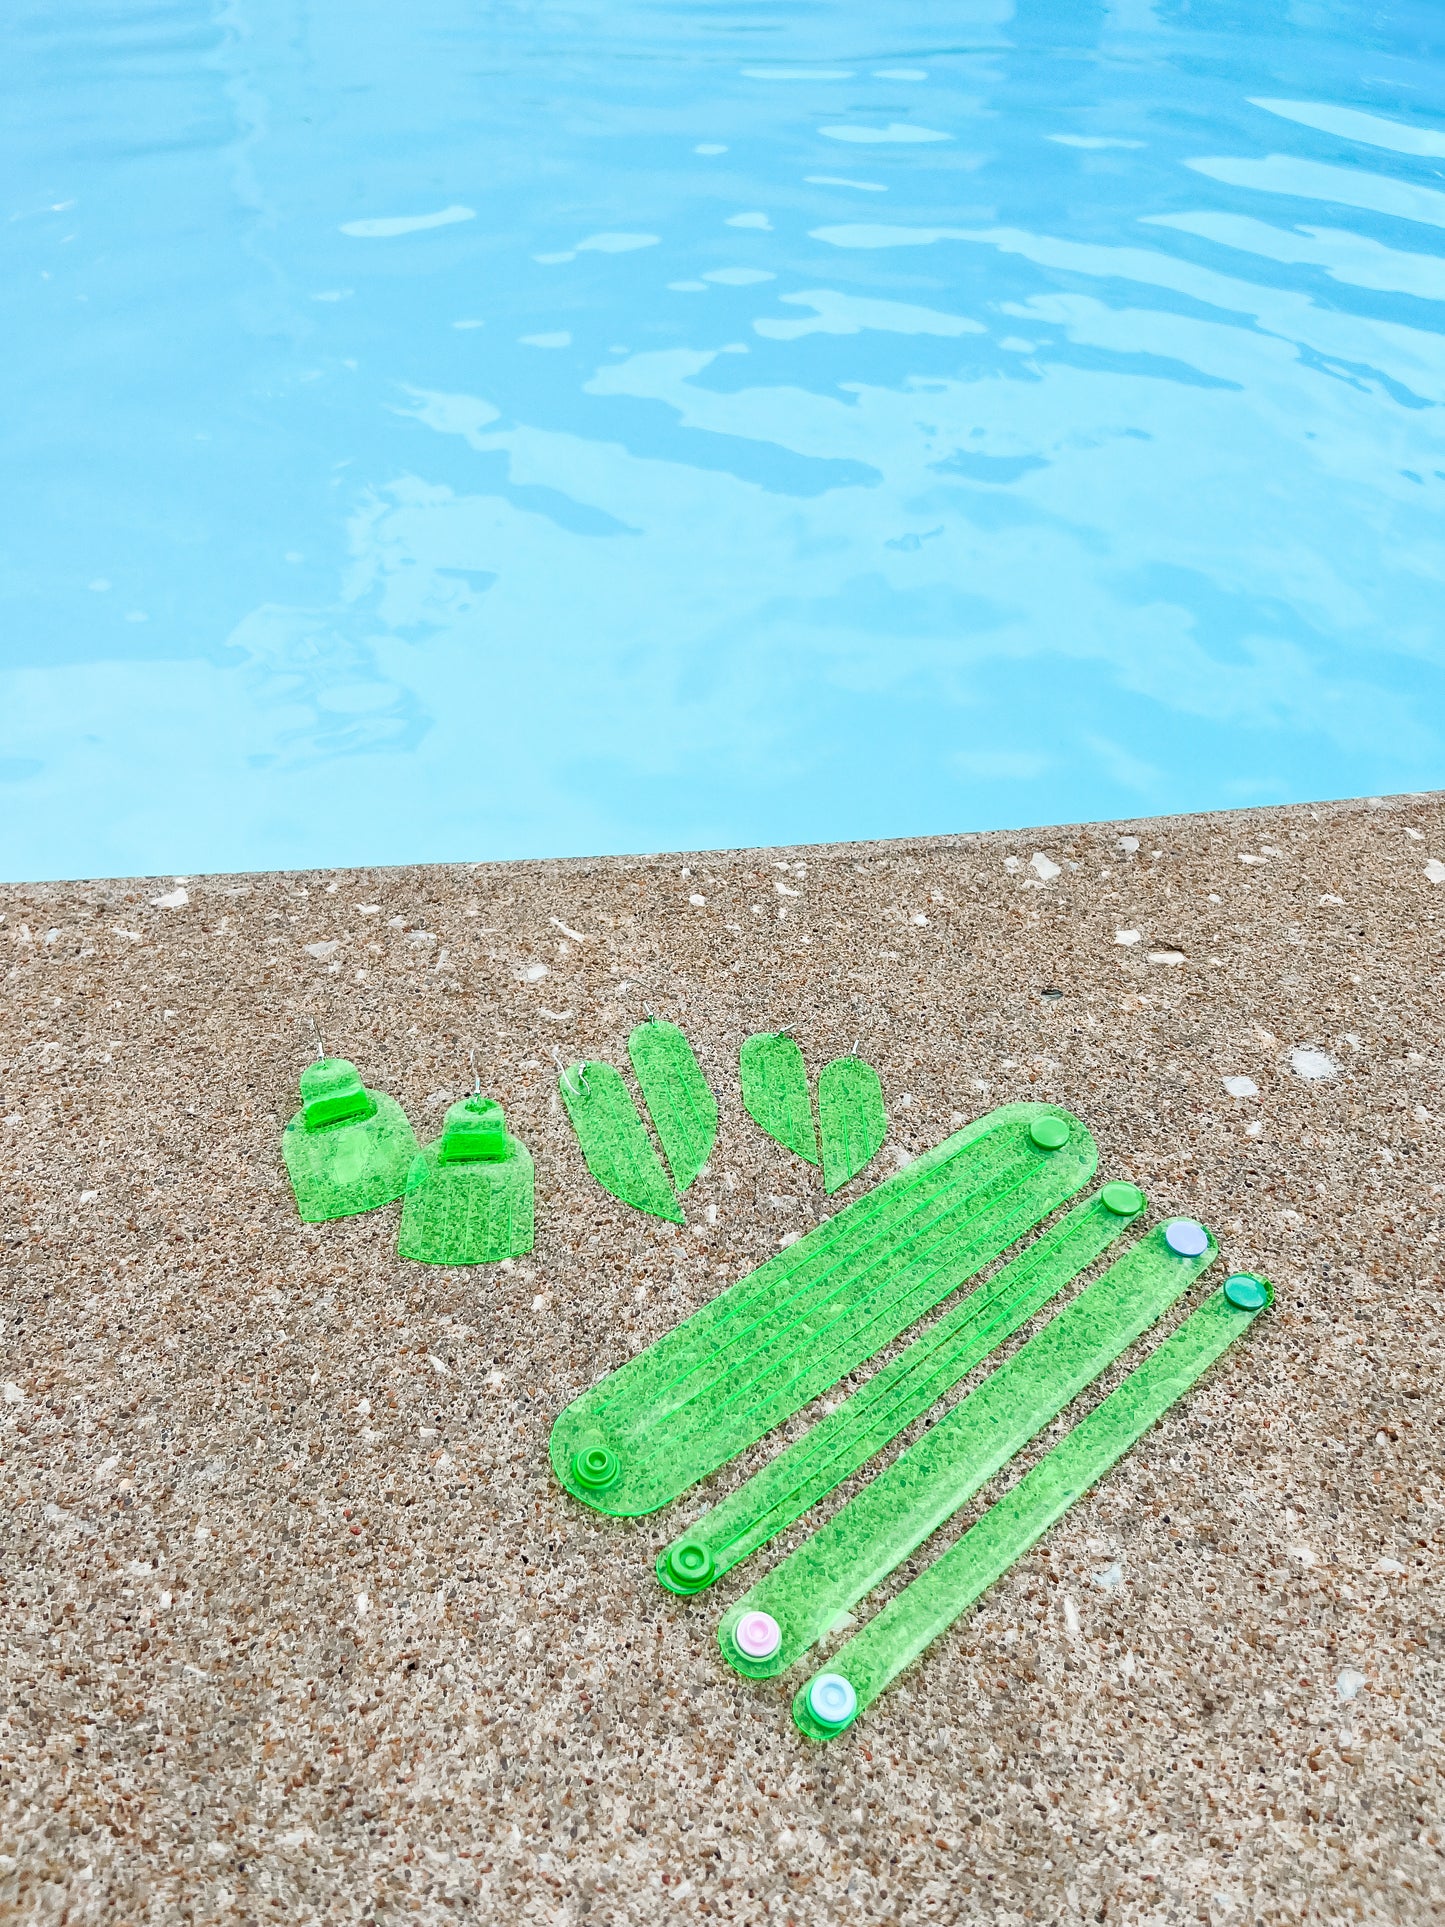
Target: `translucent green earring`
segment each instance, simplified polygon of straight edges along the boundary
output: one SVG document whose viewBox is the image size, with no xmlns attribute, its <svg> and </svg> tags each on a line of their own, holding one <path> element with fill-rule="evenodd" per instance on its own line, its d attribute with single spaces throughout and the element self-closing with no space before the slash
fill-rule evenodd
<svg viewBox="0 0 1445 1927">
<path fill-rule="evenodd" d="M 441 1137 L 417 1152 L 408 1177 L 398 1244 L 399 1255 L 418 1262 L 445 1265 L 471 1265 L 518 1257 L 532 1251 L 534 1231 L 534 1164 L 526 1145 L 507 1132 L 501 1104 L 483 1097 L 479 1090 L 447 1111 Z"/>
<path fill-rule="evenodd" d="M 313 1224 L 363 1213 L 393 1202 L 403 1195 L 409 1168 L 418 1151 L 414 1132 L 399 1104 L 384 1093 L 366 1090 L 352 1062 L 323 1056 L 303 1069 L 300 1079 L 301 1107 L 283 1131 L 282 1150 L 302 1220 Z"/>
</svg>

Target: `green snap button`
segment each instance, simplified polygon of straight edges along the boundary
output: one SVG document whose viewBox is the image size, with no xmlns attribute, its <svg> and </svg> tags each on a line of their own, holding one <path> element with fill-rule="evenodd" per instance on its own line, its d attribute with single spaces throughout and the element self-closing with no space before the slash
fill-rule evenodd
<svg viewBox="0 0 1445 1927">
<path fill-rule="evenodd" d="M 601 1490 L 615 1483 L 621 1472 L 621 1464 L 616 1454 L 604 1447 L 587 1448 L 575 1455 L 572 1462 L 572 1469 L 578 1484 L 589 1490 Z"/>
<path fill-rule="evenodd" d="M 1223 1291 L 1228 1302 L 1240 1309 L 1255 1311 L 1268 1307 L 1272 1298 L 1272 1292 L 1267 1282 L 1252 1274 L 1239 1273 L 1233 1275 L 1224 1282 Z"/>
<path fill-rule="evenodd" d="M 1062 1118 L 1055 1116 L 1043 1116 L 1032 1123 L 1029 1134 L 1034 1144 L 1044 1150 L 1056 1150 L 1068 1142 L 1071 1132 L 1069 1124 Z"/>
<path fill-rule="evenodd" d="M 670 1577 L 681 1589 L 689 1591 L 701 1589 L 712 1576 L 714 1565 L 712 1556 L 706 1547 L 698 1543 L 686 1541 L 669 1549 L 666 1562 Z"/>
<path fill-rule="evenodd" d="M 1145 1195 L 1139 1187 L 1124 1181 L 1115 1181 L 1105 1185 L 1100 1194 L 1100 1200 L 1110 1212 L 1123 1216 L 1133 1216 L 1145 1209 L 1147 1202 Z"/>
</svg>

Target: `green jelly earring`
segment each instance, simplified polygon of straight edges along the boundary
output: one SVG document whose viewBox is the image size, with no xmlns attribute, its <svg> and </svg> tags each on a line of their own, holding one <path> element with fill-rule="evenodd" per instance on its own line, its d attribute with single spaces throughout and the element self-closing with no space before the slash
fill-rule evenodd
<svg viewBox="0 0 1445 1927">
<path fill-rule="evenodd" d="M 367 1212 L 401 1198 L 417 1147 L 414 1132 L 399 1104 L 386 1094 L 366 1089 L 352 1062 L 323 1056 L 303 1069 L 300 1079 L 301 1107 L 283 1131 L 282 1150 L 302 1220 L 317 1223 Z"/>
<path fill-rule="evenodd" d="M 476 1093 L 447 1110 L 441 1138 L 418 1151 L 409 1174 L 398 1242 L 399 1255 L 417 1262 L 444 1265 L 473 1265 L 522 1256 L 532 1250 L 534 1233 L 534 1163 L 525 1145 L 506 1131 L 502 1105 Z"/>
</svg>

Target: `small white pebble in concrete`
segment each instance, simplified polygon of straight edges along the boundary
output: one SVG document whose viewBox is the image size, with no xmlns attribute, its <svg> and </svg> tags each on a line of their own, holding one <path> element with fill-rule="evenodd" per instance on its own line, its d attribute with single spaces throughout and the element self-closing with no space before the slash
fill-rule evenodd
<svg viewBox="0 0 1445 1927">
<path fill-rule="evenodd" d="M 305 952 L 318 961 L 326 961 L 332 958 L 339 948 L 339 940 L 334 939 L 311 943 L 304 946 Z"/>
<path fill-rule="evenodd" d="M 1405 1564 L 1396 1559 L 1386 1556 L 1377 1561 L 1373 1568 L 1374 1573 L 1384 1576 L 1403 1574 L 1406 1570 Z"/>
<path fill-rule="evenodd" d="M 1137 854 L 1140 846 L 1140 838 L 1133 836 L 1121 836 L 1116 843 L 1119 850 L 1127 855 Z"/>
<path fill-rule="evenodd" d="M 912 920 L 914 925 L 920 927 L 927 927 L 929 921 L 927 915 L 923 913 L 914 913 Z"/>
<path fill-rule="evenodd" d="M 1416 828 L 1409 826 L 1404 826 L 1404 832 L 1407 837 L 1416 841 L 1424 841 L 1424 833 Z"/>
<path fill-rule="evenodd" d="M 1030 860 L 1030 866 L 1041 881 L 1050 881 L 1061 874 L 1061 866 L 1042 852 L 1035 852 Z"/>
<path fill-rule="evenodd" d="M 190 900 L 188 891 L 183 887 L 178 887 L 172 891 L 150 900 L 153 906 L 171 910 L 187 907 Z"/>
<path fill-rule="evenodd" d="M 1343 1702 L 1354 1700 L 1368 1683 L 1366 1676 L 1356 1669 L 1347 1667 L 1341 1670 L 1336 1681 L 1336 1689 L 1339 1699 Z"/>
<path fill-rule="evenodd" d="M 6 1404 L 17 1404 L 23 1402 L 25 1395 L 19 1385 L 13 1381 L 6 1381 L 3 1388 L 3 1399 Z"/>
<path fill-rule="evenodd" d="M 1248 1099 L 1258 1096 L 1258 1086 L 1250 1077 L 1241 1075 L 1223 1077 L 1223 1087 L 1230 1096 L 1241 1099 Z"/>
<path fill-rule="evenodd" d="M 1316 1081 L 1331 1078 L 1338 1074 L 1338 1065 L 1327 1052 L 1312 1046 L 1297 1046 L 1290 1051 L 1290 1065 L 1295 1074 L 1305 1080 Z"/>
<path fill-rule="evenodd" d="M 1124 1581 L 1123 1567 L 1117 1561 L 1093 1574 L 1094 1583 L 1106 1592 L 1116 1591 Z"/>
<path fill-rule="evenodd" d="M 1003 866 L 1006 872 L 1012 875 L 1017 873 L 1021 866 L 1020 859 L 1016 856 L 1008 856 L 1003 861 Z"/>
<path fill-rule="evenodd" d="M 1239 853 L 1238 860 L 1245 865 L 1262 865 L 1266 860 L 1263 856 L 1246 853 Z"/>
<path fill-rule="evenodd" d="M 706 902 L 705 897 L 700 894 L 694 893 L 689 895 L 688 901 L 691 906 L 698 907 L 703 907 Z"/>
<path fill-rule="evenodd" d="M 1070 1637 L 1078 1637 L 1081 1632 L 1081 1620 L 1076 1603 L 1070 1595 L 1066 1593 L 1062 1597 L 1062 1607 L 1066 1631 Z"/>
<path fill-rule="evenodd" d="M 1320 908 L 1331 905 L 1338 906 L 1343 906 L 1345 900 L 1337 894 L 1327 893 L 1320 897 L 1319 902 Z"/>
<path fill-rule="evenodd" d="M 355 1608 L 358 1617 L 363 1617 L 370 1611 L 370 1597 L 365 1593 L 359 1593 L 355 1599 Z"/>
<path fill-rule="evenodd" d="M 534 963 L 524 968 L 521 974 L 523 981 L 530 983 L 540 982 L 549 975 L 549 969 L 547 965 L 540 963 Z"/>
<path fill-rule="evenodd" d="M 1114 940 L 1116 945 L 1127 946 L 1137 945 L 1141 940 L 1141 933 L 1135 929 L 1116 931 Z"/>
<path fill-rule="evenodd" d="M 79 1202 L 83 1204 L 95 1201 L 99 1198 L 99 1191 L 92 1189 L 80 1191 L 79 1198 Z"/>
<path fill-rule="evenodd" d="M 1185 963 L 1187 959 L 1185 953 L 1177 950 L 1162 950 L 1148 953 L 1148 959 L 1150 963 L 1172 966 L 1176 966 Z"/>
<path fill-rule="evenodd" d="M 1427 879 L 1433 884 L 1445 883 L 1445 862 L 1432 858 L 1427 862 L 1424 872 Z"/>
</svg>

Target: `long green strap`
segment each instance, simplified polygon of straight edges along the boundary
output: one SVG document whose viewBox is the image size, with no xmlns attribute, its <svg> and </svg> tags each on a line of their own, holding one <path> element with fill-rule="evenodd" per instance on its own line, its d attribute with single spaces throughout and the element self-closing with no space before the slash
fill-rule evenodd
<svg viewBox="0 0 1445 1927">
<path fill-rule="evenodd" d="M 757 1440 L 885 1345 L 1076 1192 L 1094 1174 L 1098 1151 L 1083 1124 L 1053 1106 L 1011 1104 L 976 1120 L 747 1276 L 569 1406 L 554 1425 L 550 1457 L 561 1483 L 580 1500 L 616 1517 L 653 1512 Z"/>
<path fill-rule="evenodd" d="M 658 1557 L 658 1581 L 670 1591 L 687 1594 L 703 1590 L 763 1545 L 855 1471 L 960 1380 L 1125 1232 L 1147 1205 L 1144 1194 L 1134 1186 L 1115 1183 L 1073 1209 L 1023 1253 L 959 1303 L 896 1359 L 692 1526 Z"/>
<path fill-rule="evenodd" d="M 1268 1284 L 1243 1273 L 1213 1295 L 959 1540 L 843 1646 L 826 1671 L 851 1685 L 857 1705 L 844 1719 L 824 1724 L 809 1703 L 817 1679 L 801 1688 L 793 1704 L 794 1721 L 808 1738 L 824 1741 L 842 1731 L 867 1706 L 1116 1463 L 1250 1325 L 1273 1297 Z M 1233 1303 L 1228 1293 L 1245 1284 L 1244 1304 Z M 846 1707 L 847 1695 L 834 1691 L 833 1702 Z"/>
<path fill-rule="evenodd" d="M 1181 1296 L 1217 1254 L 1213 1238 L 1197 1257 L 1174 1252 L 1160 1226 L 1138 1242 L 1052 1321 L 739 1601 L 721 1621 L 718 1637 L 724 1655 L 736 1670 L 752 1677 L 770 1677 L 789 1666 L 845 1612 L 886 1577 Z M 781 1644 L 768 1658 L 751 1658 L 738 1647 L 733 1632 L 745 1614 L 768 1614 L 781 1628 Z"/>
</svg>

